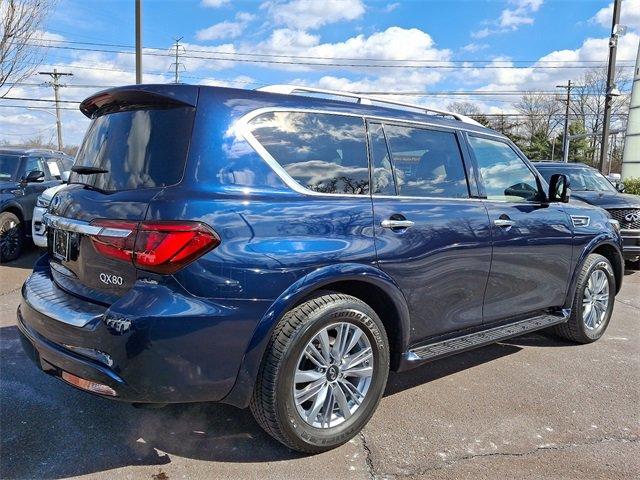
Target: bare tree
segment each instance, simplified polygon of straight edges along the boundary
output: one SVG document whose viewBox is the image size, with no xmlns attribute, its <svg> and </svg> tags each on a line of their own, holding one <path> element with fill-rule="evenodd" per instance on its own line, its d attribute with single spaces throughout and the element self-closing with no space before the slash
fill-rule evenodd
<svg viewBox="0 0 640 480">
<path fill-rule="evenodd" d="M 524 137 L 531 139 L 535 137 L 550 138 L 552 133 L 562 120 L 559 115 L 562 111 L 562 105 L 555 97 L 542 94 L 530 93 L 525 93 L 515 107 L 523 118 L 522 125 Z"/>
<path fill-rule="evenodd" d="M 579 81 L 579 85 L 574 90 L 571 103 L 571 112 L 584 126 L 587 132 L 596 134 L 602 130 L 606 92 L 606 83 L 607 73 L 605 68 L 595 68 L 587 71 Z M 612 106 L 612 124 L 626 124 L 626 117 L 622 113 L 628 112 L 629 95 L 622 95 L 613 99 Z M 596 155 L 600 152 L 598 147 L 600 140 L 600 135 L 593 135 L 590 139 L 590 146 L 586 160 L 591 164 L 596 164 Z M 631 82 L 631 76 L 619 68 L 616 74 L 616 84 L 621 90 Z"/>
<path fill-rule="evenodd" d="M 47 14 L 55 3 L 51 0 L 0 0 L 0 98 L 4 97 L 11 90 L 13 83 L 20 82 L 33 73 L 43 58 L 43 50 L 36 45 L 40 38 L 40 28 Z"/>
</svg>

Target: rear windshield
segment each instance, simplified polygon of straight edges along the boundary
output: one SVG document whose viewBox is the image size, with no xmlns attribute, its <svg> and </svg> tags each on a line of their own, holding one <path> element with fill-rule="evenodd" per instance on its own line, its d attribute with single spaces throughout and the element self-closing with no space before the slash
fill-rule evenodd
<svg viewBox="0 0 640 480">
<path fill-rule="evenodd" d="M 193 122 L 195 109 L 190 107 L 156 109 L 147 108 L 106 114 L 94 119 L 77 154 L 75 165 L 97 167 L 108 170 L 108 172 L 88 175 L 71 174 L 70 183 L 83 183 L 105 191 L 127 190 L 168 186 L 179 182 L 183 174 Z"/>
</svg>

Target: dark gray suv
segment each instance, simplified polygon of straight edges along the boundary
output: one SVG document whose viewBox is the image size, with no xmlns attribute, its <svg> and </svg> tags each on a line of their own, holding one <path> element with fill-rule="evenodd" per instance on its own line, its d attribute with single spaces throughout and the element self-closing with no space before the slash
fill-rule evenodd
<svg viewBox="0 0 640 480">
<path fill-rule="evenodd" d="M 4 148 L 0 150 L 0 262 L 6 262 L 16 259 L 23 249 L 26 237 L 31 231 L 30 225 L 33 211 L 38 195 L 48 188 L 61 183 L 62 179 L 62 172 L 69 171 L 74 159 L 61 152 L 51 150 L 35 149 Z"/>
</svg>

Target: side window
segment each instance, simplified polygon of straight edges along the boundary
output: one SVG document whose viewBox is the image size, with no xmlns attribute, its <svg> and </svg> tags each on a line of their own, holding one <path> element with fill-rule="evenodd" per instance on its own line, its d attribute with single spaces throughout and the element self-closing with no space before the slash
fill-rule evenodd
<svg viewBox="0 0 640 480">
<path fill-rule="evenodd" d="M 369 174 L 364 123 L 363 118 L 317 113 L 295 112 L 270 112 L 258 116 L 250 122 L 251 131 L 255 138 L 286 171 L 290 176 L 307 189 L 322 193 L 355 194 L 369 194 Z"/>
<path fill-rule="evenodd" d="M 31 171 L 38 170 L 45 172 L 45 178 L 49 178 L 48 171 L 45 167 L 45 163 L 43 158 L 37 157 L 27 157 L 25 164 L 24 171 L 24 176 L 28 175 Z"/>
<path fill-rule="evenodd" d="M 369 134 L 371 151 L 372 167 L 372 193 L 382 195 L 396 195 L 395 185 L 391 161 L 384 134 L 382 125 L 378 123 L 369 123 Z"/>
<path fill-rule="evenodd" d="M 398 195 L 459 198 L 469 198 L 469 191 L 462 157 L 456 136 L 451 132 L 384 124 L 384 130 L 391 153 Z"/>
<path fill-rule="evenodd" d="M 503 142 L 491 140 L 470 135 L 469 141 L 478 165 L 488 199 L 515 202 L 534 201 L 538 199 L 539 190 L 536 177 L 522 160 L 509 145 Z"/>
</svg>

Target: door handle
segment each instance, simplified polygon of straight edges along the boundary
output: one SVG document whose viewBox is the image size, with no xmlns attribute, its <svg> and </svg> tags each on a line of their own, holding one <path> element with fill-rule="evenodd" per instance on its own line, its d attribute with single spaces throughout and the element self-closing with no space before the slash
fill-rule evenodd
<svg viewBox="0 0 640 480">
<path fill-rule="evenodd" d="M 412 227 L 414 224 L 414 222 L 409 220 L 398 220 L 386 219 L 381 222 L 381 227 L 386 228 L 394 229 L 398 229 L 402 228 L 404 229 Z"/>
<path fill-rule="evenodd" d="M 511 227 L 515 225 L 517 223 L 513 220 L 507 219 L 500 219 L 502 218 L 494 220 L 494 225 L 500 227 Z"/>
</svg>

